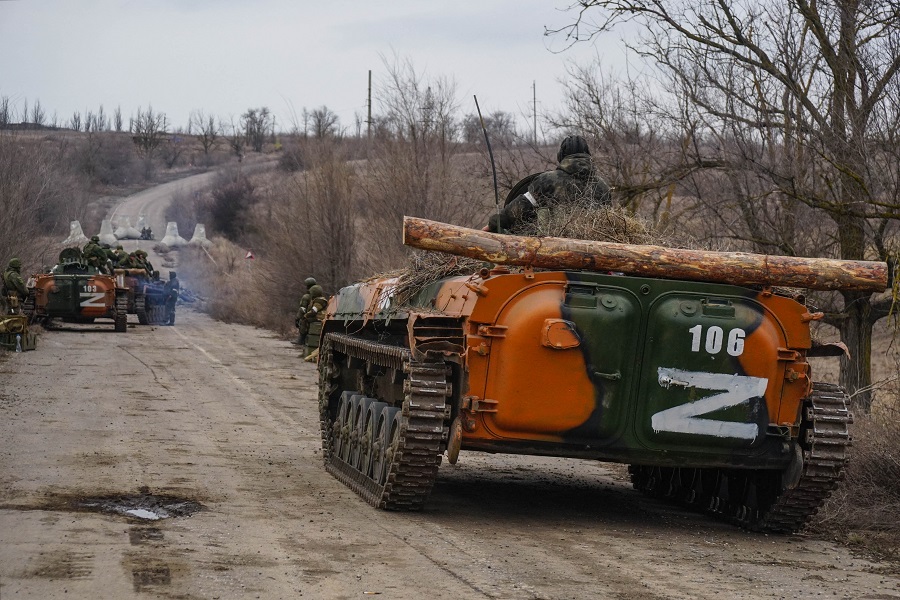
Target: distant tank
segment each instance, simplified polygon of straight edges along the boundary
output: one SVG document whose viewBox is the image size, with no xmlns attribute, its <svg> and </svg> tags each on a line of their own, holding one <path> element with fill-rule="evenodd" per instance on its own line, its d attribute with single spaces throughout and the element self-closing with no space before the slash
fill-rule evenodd
<svg viewBox="0 0 900 600">
<path fill-rule="evenodd" d="M 147 325 L 155 325 L 165 323 L 165 296 L 164 283 L 160 281 L 157 272 L 150 274 L 144 269 L 131 268 L 123 269 L 118 268 L 114 270 L 114 275 L 122 280 L 127 290 L 128 307 L 127 313 L 136 315 L 140 324 Z"/>
<path fill-rule="evenodd" d="M 396 305 L 397 278 L 377 278 L 343 288 L 330 301 L 323 326 L 318 367 L 322 442 L 326 469 L 376 508 L 401 510 L 421 509 L 430 494 L 444 452 L 453 464 L 463 451 L 570 457 L 628 464 L 634 487 L 655 496 L 666 497 L 709 511 L 749 529 L 792 533 L 802 528 L 840 481 L 850 446 L 848 396 L 839 386 L 813 382 L 808 356 L 834 354 L 835 347 L 813 347 L 809 323 L 822 315 L 810 312 L 801 295 L 781 293 L 772 287 L 594 272 L 582 269 L 513 272 L 499 265 L 470 276 L 447 277 L 423 288 L 402 305 Z M 466 246 L 482 242 L 498 263 L 503 237 L 465 229 Z M 886 267 L 877 266 L 874 287 L 886 285 Z"/>
<path fill-rule="evenodd" d="M 92 323 L 96 319 L 112 319 L 115 332 L 126 332 L 127 326 L 128 291 L 122 278 L 104 274 L 84 261 L 81 251 L 76 248 L 67 248 L 60 253 L 59 262 L 50 272 L 33 275 L 27 283 L 28 295 L 22 310 L 31 322 L 56 318 L 70 322 Z"/>
</svg>

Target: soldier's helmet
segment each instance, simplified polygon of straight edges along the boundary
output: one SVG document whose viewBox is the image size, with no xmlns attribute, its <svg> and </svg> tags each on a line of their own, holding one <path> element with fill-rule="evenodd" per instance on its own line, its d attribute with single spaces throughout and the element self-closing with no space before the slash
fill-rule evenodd
<svg viewBox="0 0 900 600">
<path fill-rule="evenodd" d="M 12 269 L 21 269 L 22 265 L 22 263 L 20 259 L 16 257 L 12 257 L 8 263 L 8 267 Z"/>
<path fill-rule="evenodd" d="M 314 285 L 310 287 L 309 292 L 312 297 L 315 298 L 322 296 L 324 296 L 324 291 L 320 285 Z"/>
<path fill-rule="evenodd" d="M 565 137 L 560 144 L 557 156 L 557 161 L 560 162 L 567 156 L 578 153 L 586 154 L 590 155 L 590 151 L 587 143 L 583 136 L 575 135 Z"/>
<path fill-rule="evenodd" d="M 315 278 L 311 277 L 309 277 L 305 279 L 304 283 L 308 288 L 312 286 L 316 285 L 317 282 Z"/>
<path fill-rule="evenodd" d="M 99 236 L 95 235 L 90 238 L 90 242 L 99 243 L 99 240 L 100 242 Z"/>
<path fill-rule="evenodd" d="M 123 246 L 120 244 L 119 243 L 116 247 L 116 250 L 124 250 Z"/>
<path fill-rule="evenodd" d="M 174 271 L 170 271 L 169 274 L 170 280 L 176 278 L 176 272 Z"/>
<path fill-rule="evenodd" d="M 147 255 L 146 251 L 145 251 L 141 249 L 137 249 L 134 254 L 141 257 L 146 257 Z"/>
</svg>

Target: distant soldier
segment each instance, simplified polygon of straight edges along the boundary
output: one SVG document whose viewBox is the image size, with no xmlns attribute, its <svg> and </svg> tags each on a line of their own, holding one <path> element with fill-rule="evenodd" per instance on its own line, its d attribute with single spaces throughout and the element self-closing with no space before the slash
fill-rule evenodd
<svg viewBox="0 0 900 600">
<path fill-rule="evenodd" d="M 13 257 L 9 262 L 2 279 L 3 295 L 6 301 L 8 314 L 19 314 L 21 304 L 27 298 L 28 292 L 25 283 L 22 278 L 21 273 L 22 262 L 19 258 Z"/>
<path fill-rule="evenodd" d="M 176 272 L 170 270 L 169 278 L 164 287 L 165 296 L 166 322 L 167 325 L 174 325 L 175 319 L 175 310 L 180 288 L 180 283 L 177 278 Z"/>
<path fill-rule="evenodd" d="M 316 285 L 316 281 L 313 277 L 309 277 L 304 281 L 307 291 L 301 298 L 298 306 L 298 310 L 295 319 L 295 324 L 299 331 L 298 339 L 292 344 L 303 346 L 306 344 L 306 339 L 308 332 L 308 324 L 305 320 L 306 313 L 309 309 L 312 297 L 309 290 Z"/>
<path fill-rule="evenodd" d="M 305 336 L 311 334 L 317 335 L 321 333 L 321 327 L 320 323 L 325 317 L 325 310 L 328 304 L 328 300 L 324 293 L 323 288 L 316 283 L 309 288 L 310 301 L 306 312 L 303 319 L 305 332 Z M 307 346 L 307 351 L 311 353 L 317 349 L 317 348 Z M 314 322 L 317 326 L 313 329 Z"/>
</svg>

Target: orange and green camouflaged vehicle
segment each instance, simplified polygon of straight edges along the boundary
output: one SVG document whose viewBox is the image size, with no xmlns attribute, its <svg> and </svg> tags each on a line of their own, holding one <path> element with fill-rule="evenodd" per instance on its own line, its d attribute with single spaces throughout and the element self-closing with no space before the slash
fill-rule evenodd
<svg viewBox="0 0 900 600">
<path fill-rule="evenodd" d="M 80 249 L 68 248 L 61 252 L 58 263 L 50 272 L 33 275 L 27 283 L 28 294 L 22 310 L 31 322 L 59 318 L 63 321 L 93 323 L 95 319 L 112 319 L 115 332 L 127 332 L 128 291 L 122 278 L 102 273 L 96 268 L 85 263 Z"/>
<path fill-rule="evenodd" d="M 813 346 L 809 323 L 822 316 L 809 311 L 801 295 L 784 295 L 768 285 L 744 285 L 624 274 L 634 270 L 620 257 L 615 274 L 582 269 L 512 271 L 496 264 L 470 276 L 447 277 L 423 288 L 401 306 L 395 305 L 398 279 L 378 278 L 343 288 L 331 299 L 323 325 L 319 361 L 321 430 L 326 469 L 376 508 L 409 510 L 421 508 L 429 496 L 444 454 L 452 465 L 467 451 L 570 457 L 628 464 L 634 486 L 644 492 L 677 500 L 719 514 L 749 529 L 779 532 L 797 532 L 835 488 L 848 457 L 850 415 L 846 392 L 834 385 L 815 382 L 807 357 L 830 353 L 834 348 Z M 483 246 L 475 255 L 499 261 L 511 253 L 497 249 L 516 237 L 460 229 L 468 247 Z M 887 285 L 879 263 L 860 263 L 872 288 Z"/>
</svg>

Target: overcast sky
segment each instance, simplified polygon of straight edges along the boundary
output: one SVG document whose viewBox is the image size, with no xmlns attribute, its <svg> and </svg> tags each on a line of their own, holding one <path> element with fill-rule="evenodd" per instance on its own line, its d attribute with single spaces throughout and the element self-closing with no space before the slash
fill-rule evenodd
<svg viewBox="0 0 900 600">
<path fill-rule="evenodd" d="M 355 113 L 365 115 L 368 70 L 372 69 L 375 86 L 386 71 L 382 57 L 408 59 L 426 76 L 453 78 L 464 113 L 475 111 L 472 95 L 476 93 L 483 112 L 502 110 L 516 114 L 532 114 L 532 81 L 536 82 L 539 114 L 560 104 L 563 91 L 559 82 L 569 62 L 588 63 L 600 52 L 606 64 L 614 64 L 619 53 L 615 39 L 604 40 L 609 49 L 585 43 L 565 51 L 564 39 L 544 37 L 544 26 L 559 26 L 574 18 L 567 0 L 175 0 L 0 0 L 0 96 L 8 96 L 18 112 L 27 99 L 29 107 L 38 99 L 49 116 L 56 112 L 61 122 L 69 121 L 74 111 L 94 110 L 102 104 L 109 115 L 119 105 L 126 117 L 142 106 L 165 112 L 174 126 L 185 126 L 192 110 L 199 109 L 227 119 L 253 107 L 269 106 L 281 124 L 292 122 L 292 114 L 325 105 L 338 114 L 344 127 L 352 127 Z"/>
</svg>

